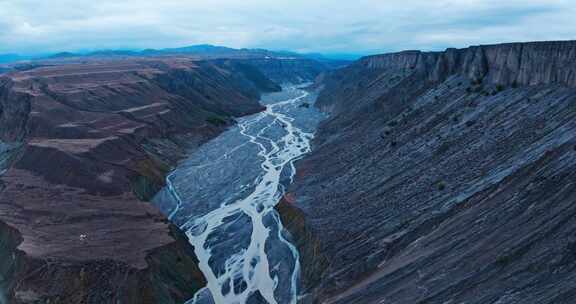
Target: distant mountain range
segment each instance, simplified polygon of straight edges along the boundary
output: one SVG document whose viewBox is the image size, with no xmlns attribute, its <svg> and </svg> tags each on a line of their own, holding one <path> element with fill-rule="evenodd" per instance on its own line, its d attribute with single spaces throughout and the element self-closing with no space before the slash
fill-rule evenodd
<svg viewBox="0 0 576 304">
<path fill-rule="evenodd" d="M 13 63 L 22 61 L 60 59 L 88 57 L 140 57 L 155 56 L 196 55 L 209 58 L 220 58 L 224 57 L 241 58 L 256 58 L 267 57 L 280 58 L 284 57 L 293 58 L 304 58 L 313 59 L 319 61 L 351 61 L 359 58 L 359 55 L 349 54 L 334 54 L 328 55 L 317 53 L 301 54 L 296 52 L 286 51 L 272 51 L 264 49 L 250 49 L 246 48 L 238 49 L 207 44 L 203 44 L 176 48 L 155 49 L 133 50 L 100 50 L 89 52 L 62 52 L 54 54 L 41 55 L 37 56 L 27 56 L 15 54 L 0 54 L 0 64 Z"/>
<path fill-rule="evenodd" d="M 8 63 L 32 59 L 32 57 L 23 56 L 16 54 L 0 54 L 0 64 L 4 63 Z"/>
</svg>

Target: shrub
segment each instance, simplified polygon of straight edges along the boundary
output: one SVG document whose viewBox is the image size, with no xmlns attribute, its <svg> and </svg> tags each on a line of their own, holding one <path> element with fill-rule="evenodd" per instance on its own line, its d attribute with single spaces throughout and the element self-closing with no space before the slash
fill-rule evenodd
<svg viewBox="0 0 576 304">
<path fill-rule="evenodd" d="M 212 116 L 206 119 L 207 122 L 216 126 L 222 126 L 227 124 L 227 121 L 224 119 L 218 116 Z"/>
<path fill-rule="evenodd" d="M 435 155 L 441 155 L 447 152 L 452 147 L 452 143 L 447 141 L 445 141 L 439 146 L 435 152 Z"/>
<path fill-rule="evenodd" d="M 499 256 L 496 260 L 496 264 L 501 266 L 505 266 L 513 262 L 513 258 L 511 256 L 505 255 L 503 256 Z"/>
<path fill-rule="evenodd" d="M 437 187 L 439 191 L 442 191 L 446 189 L 446 185 L 443 181 L 439 181 L 437 184 Z"/>
<path fill-rule="evenodd" d="M 381 138 L 384 139 L 391 134 L 391 131 L 389 130 L 384 130 L 380 135 Z"/>
<path fill-rule="evenodd" d="M 498 92 L 502 92 L 504 90 L 504 86 L 500 84 L 496 85 L 496 91 Z"/>
<path fill-rule="evenodd" d="M 517 81 L 513 81 L 511 86 L 513 87 L 511 88 L 518 88 L 519 85 L 518 85 Z"/>
</svg>

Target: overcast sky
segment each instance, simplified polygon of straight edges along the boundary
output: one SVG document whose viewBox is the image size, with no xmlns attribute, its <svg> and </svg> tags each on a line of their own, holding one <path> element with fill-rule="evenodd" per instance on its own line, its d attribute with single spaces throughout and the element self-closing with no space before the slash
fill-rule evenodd
<svg viewBox="0 0 576 304">
<path fill-rule="evenodd" d="M 339 0 L 157 0 L 153 1 L 119 0 L 0 0 L 0 53 L 19 53 L 24 54 L 101 49 L 129 49 L 174 47 L 206 43 L 236 47 L 263 48 L 306 52 L 343 53 L 368 53 L 414 49 L 434 50 L 478 44 L 518 41 L 576 39 L 576 0 Z"/>
</svg>

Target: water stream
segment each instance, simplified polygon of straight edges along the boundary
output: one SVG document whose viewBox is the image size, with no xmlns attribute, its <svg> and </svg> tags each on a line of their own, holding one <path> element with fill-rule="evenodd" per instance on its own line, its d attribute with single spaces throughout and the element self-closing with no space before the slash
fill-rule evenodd
<svg viewBox="0 0 576 304">
<path fill-rule="evenodd" d="M 317 124 L 324 116 L 313 107 L 315 96 L 295 86 L 288 86 L 282 92 L 264 95 L 260 102 L 268 107 L 265 111 L 239 119 L 237 125 L 201 147 L 167 177 L 167 186 L 154 200 L 175 224 L 180 226 L 186 233 L 199 260 L 199 265 L 208 282 L 207 286 L 187 303 L 199 304 L 210 303 L 224 304 L 265 303 L 274 304 L 297 303 L 299 264 L 297 250 L 291 243 L 274 208 L 293 179 L 295 172 L 294 162 L 310 151 L 310 142 Z"/>
</svg>

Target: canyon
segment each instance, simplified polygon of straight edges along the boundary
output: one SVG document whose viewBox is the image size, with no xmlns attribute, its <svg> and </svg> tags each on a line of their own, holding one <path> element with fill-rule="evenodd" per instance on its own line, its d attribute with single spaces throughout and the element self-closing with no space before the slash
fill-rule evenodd
<svg viewBox="0 0 576 304">
<path fill-rule="evenodd" d="M 207 57 L 200 47 L 194 55 L 171 54 L 99 54 L 85 58 L 63 54 L 31 66 L 9 67 L 0 76 L 0 190 L 0 303 L 274 303 L 539 303 L 573 303 L 576 296 L 576 206 L 576 41 L 560 41 L 475 46 L 438 52 L 409 51 L 365 57 L 346 66 L 267 52 L 239 52 L 221 49 Z M 288 268 L 289 275 L 297 274 L 297 283 L 283 281 L 281 273 Z M 258 236 L 278 235 L 272 242 Z M 310 82 L 304 88 L 285 85 Z"/>
<path fill-rule="evenodd" d="M 72 60 L 39 62 L 30 67 L 11 70 L 0 77 L 0 136 L 2 144 L 2 188 L 0 203 L 2 247 L 0 251 L 1 260 L 0 303 L 167 303 L 183 303 L 207 282 L 198 268 L 198 261 L 185 235 L 148 201 L 165 185 L 165 178 L 181 159 L 234 124 L 237 117 L 260 112 L 265 108 L 258 102 L 262 93 L 280 91 L 281 87 L 270 79 L 282 80 L 283 74 L 292 77 L 311 77 L 326 68 L 320 63 L 292 59 L 284 65 L 276 58 L 257 58 L 259 65 L 266 61 L 271 63 L 259 68 L 248 59 L 228 58 L 164 57 L 94 58 L 84 61 Z M 300 62 L 302 76 L 294 72 Z"/>
</svg>

